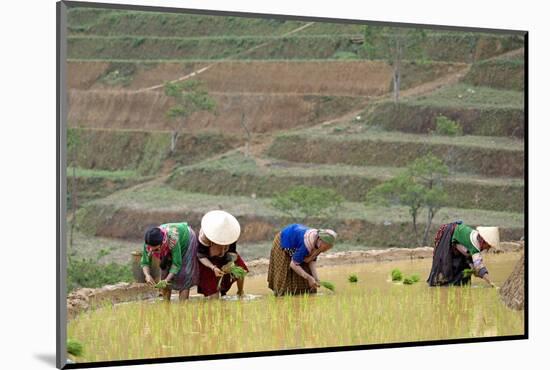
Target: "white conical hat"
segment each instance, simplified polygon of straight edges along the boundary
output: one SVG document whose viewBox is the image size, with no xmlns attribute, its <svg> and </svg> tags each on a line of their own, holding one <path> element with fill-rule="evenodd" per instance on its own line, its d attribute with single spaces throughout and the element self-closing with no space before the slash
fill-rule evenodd
<svg viewBox="0 0 550 370">
<path fill-rule="evenodd" d="M 499 232 L 499 228 L 497 227 L 488 227 L 478 226 L 477 230 L 483 239 L 492 247 L 496 249 L 499 249 L 500 239 Z"/>
<path fill-rule="evenodd" d="M 201 221 L 201 227 L 203 232 L 208 239 L 213 242 L 220 245 L 229 245 L 237 241 L 241 233 L 240 225 L 236 218 L 227 212 L 220 210 L 215 210 L 209 212 L 204 215 Z"/>
</svg>

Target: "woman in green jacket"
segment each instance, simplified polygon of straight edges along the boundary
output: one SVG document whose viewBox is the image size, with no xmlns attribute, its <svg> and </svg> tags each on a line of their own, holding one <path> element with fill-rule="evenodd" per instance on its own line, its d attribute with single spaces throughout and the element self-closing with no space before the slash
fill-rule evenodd
<svg viewBox="0 0 550 370">
<path fill-rule="evenodd" d="M 428 280 L 429 286 L 456 285 L 461 285 L 470 283 L 471 275 L 481 278 L 487 282 L 490 286 L 495 286 L 490 279 L 488 271 L 483 261 L 481 252 L 493 248 L 498 249 L 500 240 L 498 227 L 479 227 L 475 230 L 459 221 L 448 224 L 442 225 L 437 232 L 434 242 L 434 251 L 432 267 Z"/>
<path fill-rule="evenodd" d="M 162 294 L 165 299 L 169 301 L 173 289 L 179 291 L 180 302 L 189 298 L 189 289 L 198 284 L 199 274 L 197 255 L 198 243 L 196 235 L 190 226 L 186 223 L 169 223 L 147 229 L 144 242 L 141 263 L 146 282 L 151 285 L 156 284 L 150 272 L 151 261 L 153 257 L 160 260 L 161 275 L 161 279 L 168 283 L 167 288 L 162 289 Z"/>
</svg>

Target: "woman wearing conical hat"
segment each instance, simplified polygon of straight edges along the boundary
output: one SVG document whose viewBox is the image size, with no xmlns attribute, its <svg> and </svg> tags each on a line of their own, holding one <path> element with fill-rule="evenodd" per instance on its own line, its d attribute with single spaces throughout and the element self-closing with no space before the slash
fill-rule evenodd
<svg viewBox="0 0 550 370">
<path fill-rule="evenodd" d="M 275 237 L 271 252 L 268 270 L 268 287 L 278 296 L 288 294 L 293 294 L 316 293 L 316 289 L 320 286 L 316 268 L 316 263 L 318 255 L 331 249 L 335 243 L 337 235 L 332 229 L 318 229 L 312 228 L 299 224 L 291 224 L 282 229 Z"/>
<path fill-rule="evenodd" d="M 227 212 L 219 210 L 215 210 L 209 212 L 204 215 L 201 221 L 201 226 L 198 239 L 199 243 L 197 255 L 199 262 L 199 275 L 198 292 L 209 298 L 219 298 L 220 295 L 224 296 L 234 283 L 237 282 L 237 295 L 244 296 L 244 278 L 235 280 L 230 274 L 225 274 L 221 268 L 228 263 L 231 262 L 247 271 L 248 269 L 245 263 L 236 250 L 236 244 L 241 232 L 240 225 L 236 218 Z"/>
<path fill-rule="evenodd" d="M 480 226 L 475 229 L 462 223 L 462 220 L 448 224 L 442 225 L 437 232 L 434 242 L 434 251 L 432 267 L 428 280 L 429 286 L 456 285 L 461 285 L 470 283 L 471 279 L 471 274 L 484 280 L 490 285 L 495 287 L 489 277 L 489 272 L 484 264 L 481 252 L 494 248 L 498 250 L 500 242 L 499 231 L 498 227 L 484 227 Z"/>
</svg>

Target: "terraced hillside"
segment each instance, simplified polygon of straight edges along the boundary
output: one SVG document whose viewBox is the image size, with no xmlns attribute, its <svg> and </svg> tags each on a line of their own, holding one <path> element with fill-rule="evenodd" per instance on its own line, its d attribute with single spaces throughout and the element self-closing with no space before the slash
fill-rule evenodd
<svg viewBox="0 0 550 370">
<path fill-rule="evenodd" d="M 469 84 L 477 86 L 487 86 L 501 89 L 523 91 L 525 78 L 524 53 L 523 48 L 518 50 L 475 63 L 463 81 Z"/>
<path fill-rule="evenodd" d="M 287 191 L 298 184 L 333 189 L 349 201 L 362 202 L 369 189 L 398 174 L 404 168 L 396 167 L 337 165 L 328 164 L 318 165 L 311 162 L 297 162 L 280 160 L 268 157 L 258 158 L 245 157 L 242 153 L 237 152 L 216 160 L 208 160 L 180 168 L 172 173 L 167 182 L 173 189 L 194 193 L 205 192 L 209 194 L 269 197 L 276 193 Z M 447 205 L 460 204 L 467 208 L 476 208 L 500 211 L 522 212 L 524 207 L 523 199 L 524 187 L 522 178 L 495 178 L 456 172 L 445 184 L 446 192 L 450 195 Z M 211 179 L 223 179 L 223 181 L 215 181 Z"/>
<path fill-rule="evenodd" d="M 432 94 L 406 99 L 398 105 L 388 102 L 377 105 L 365 113 L 365 121 L 372 126 L 380 126 L 388 130 L 427 134 L 436 130 L 436 117 L 443 115 L 461 123 L 464 134 L 480 136 L 497 136 L 523 138 L 525 125 L 524 118 L 524 112 L 523 91 L 497 89 L 491 88 L 479 83 L 475 86 L 462 83 L 442 88 Z M 479 67 L 475 64 L 465 77 L 466 82 L 472 78 L 472 70 Z"/>
<path fill-rule="evenodd" d="M 218 59 L 228 57 L 250 59 L 323 59 L 338 58 L 340 52 L 349 57 L 363 58 L 366 53 L 357 40 L 364 34 L 364 26 L 349 24 L 330 24 L 318 22 L 288 21 L 277 19 L 254 19 L 242 17 L 227 17 L 104 10 L 74 10 L 70 13 L 69 26 L 69 58 L 74 59 Z M 522 46 L 522 37 L 505 35 L 473 33 L 441 32 L 428 32 L 428 41 L 422 46 L 429 60 L 469 62 L 485 59 Z M 268 43 L 266 47 L 255 47 Z"/>
<path fill-rule="evenodd" d="M 393 67 L 381 52 L 369 60 L 363 44 L 364 30 L 362 25 L 126 11 L 73 8 L 69 12 L 69 122 L 68 179 L 70 192 L 74 183 L 76 218 L 68 220 L 76 225 L 73 252 L 80 256 L 92 256 L 101 249 L 111 249 L 111 258 L 126 262 L 132 249 L 139 249 L 142 232 L 149 224 L 185 220 L 197 228 L 203 213 L 217 207 L 234 213 L 242 224 L 241 252 L 247 258 L 267 257 L 270 241 L 277 229 L 295 220 L 273 207 L 272 199 L 297 184 L 332 189 L 344 198 L 344 204 L 329 218 L 319 216 L 305 220 L 312 225 L 333 226 L 340 234 L 339 250 L 416 246 L 408 237 L 412 226 L 406 207 L 376 207 L 365 204 L 366 194 L 375 186 L 401 173 L 415 159 L 430 152 L 444 161 L 452 173 L 443 186 L 449 198 L 434 219 L 435 224 L 461 219 L 471 224 L 500 225 L 504 241 L 523 237 L 525 147 L 523 39 L 516 35 L 429 31 L 421 46 L 423 58 L 403 61 L 401 103 L 391 101 Z M 199 79 L 216 102 L 216 112 L 192 114 L 173 151 L 170 146 L 174 122 L 166 114 L 173 102 L 164 92 L 165 82 Z M 460 136 L 438 135 L 437 120 L 442 115 L 457 122 L 463 130 Z"/>
</svg>

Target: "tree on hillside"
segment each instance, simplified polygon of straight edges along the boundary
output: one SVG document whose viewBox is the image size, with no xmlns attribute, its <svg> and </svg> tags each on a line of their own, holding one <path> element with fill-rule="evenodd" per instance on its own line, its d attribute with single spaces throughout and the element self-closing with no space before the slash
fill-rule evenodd
<svg viewBox="0 0 550 370">
<path fill-rule="evenodd" d="M 174 153 L 177 141 L 188 119 L 193 113 L 203 111 L 210 112 L 214 112 L 216 107 L 216 102 L 208 93 L 205 89 L 201 81 L 197 80 L 188 80 L 183 82 L 169 82 L 165 84 L 165 95 L 169 97 L 173 98 L 174 104 L 167 112 L 167 116 L 175 122 L 172 128 L 170 154 Z"/>
<path fill-rule="evenodd" d="M 316 187 L 311 187 L 300 185 L 292 188 L 285 192 L 276 194 L 272 202 L 272 206 L 277 209 L 290 216 L 291 218 L 303 221 L 310 217 L 326 217 L 337 212 L 340 206 L 343 201 L 343 197 L 334 190 Z"/>
<path fill-rule="evenodd" d="M 446 194 L 443 188 L 443 181 L 449 174 L 449 169 L 443 162 L 431 153 L 412 162 L 405 171 L 394 178 L 379 185 L 367 193 L 367 204 L 379 204 L 383 205 L 396 204 L 408 207 L 412 220 L 414 233 L 416 241 L 419 245 L 427 245 L 427 241 L 433 218 L 446 200 Z M 417 225 L 419 213 L 424 207 L 427 211 L 427 216 L 426 225 L 423 234 L 422 239 L 420 239 Z"/>
<path fill-rule="evenodd" d="M 406 52 L 407 57 L 416 59 L 423 58 L 423 52 L 421 45 L 426 36 L 424 29 L 416 29 L 396 27 L 365 26 L 363 46 L 371 59 L 377 56 L 382 56 L 387 59 L 393 70 L 393 78 L 392 78 L 394 102 L 398 104 L 401 85 L 402 71 L 402 61 Z"/>
</svg>

